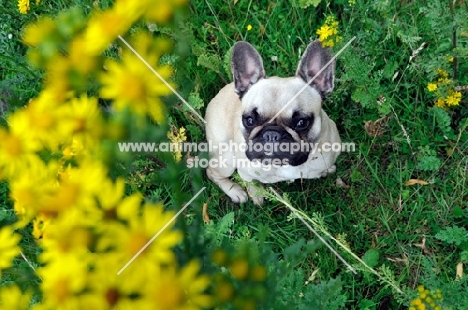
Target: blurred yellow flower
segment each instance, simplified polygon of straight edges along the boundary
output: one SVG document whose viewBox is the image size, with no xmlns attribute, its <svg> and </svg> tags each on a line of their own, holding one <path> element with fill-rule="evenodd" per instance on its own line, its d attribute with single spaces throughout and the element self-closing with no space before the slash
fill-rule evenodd
<svg viewBox="0 0 468 310">
<path fill-rule="evenodd" d="M 51 219 L 47 218 L 47 216 L 44 216 L 46 215 L 42 213 L 37 215 L 35 219 L 33 221 L 33 231 L 32 233 L 35 238 L 38 239 L 42 238 L 44 232 L 47 228 L 51 222 Z"/>
<path fill-rule="evenodd" d="M 265 267 L 261 266 L 257 266 L 253 268 L 251 272 L 251 276 L 254 281 L 264 281 L 266 277 L 266 271 Z"/>
<path fill-rule="evenodd" d="M 163 23 L 168 21 L 173 15 L 175 9 L 184 6 L 189 2 L 186 0 L 143 0 L 142 2 L 146 4 L 144 18 L 149 21 L 152 21 L 158 23 Z M 131 2 L 136 2 L 135 0 Z"/>
<path fill-rule="evenodd" d="M 135 273 L 124 272 L 119 275 L 118 271 L 128 262 L 111 253 L 100 253 L 95 255 L 93 262 L 93 272 L 88 275 L 88 294 L 82 297 L 88 309 L 98 310 L 115 309 L 142 309 L 143 305 L 134 296 L 144 294 L 146 283 L 135 281 Z"/>
<path fill-rule="evenodd" d="M 0 169 L 2 169 L 6 177 L 11 177 L 23 169 L 27 169 L 31 161 L 36 155 L 35 153 L 41 148 L 40 143 L 30 134 L 30 130 L 28 118 L 26 111 L 23 109 L 12 114 L 8 117 L 9 129 L 7 129 L 0 127 L 0 154 Z"/>
<path fill-rule="evenodd" d="M 249 24 L 247 27 L 247 31 L 253 30 L 252 29 L 252 25 Z"/>
<path fill-rule="evenodd" d="M 103 237 L 98 244 L 98 248 L 102 250 L 110 249 L 124 256 L 128 261 L 134 256 L 158 233 L 160 233 L 157 238 L 153 240 L 137 258 L 142 266 L 142 261 L 150 262 L 170 263 L 174 261 L 174 254 L 171 249 L 174 246 L 182 239 L 182 235 L 180 231 L 171 230 L 175 222 L 169 223 L 173 216 L 173 212 L 165 212 L 162 204 L 147 204 L 143 207 L 142 216 L 140 216 L 137 211 L 133 213 L 131 218 L 127 220 L 128 225 L 120 225 L 116 223 L 113 225 L 106 225 L 103 229 Z M 164 230 L 160 230 L 167 225 Z"/>
<path fill-rule="evenodd" d="M 77 223 L 69 216 L 60 215 L 57 219 L 54 220 L 53 225 L 47 225 L 42 239 L 38 240 L 44 251 L 40 258 L 42 263 L 48 263 L 58 261 L 70 256 L 84 260 L 88 258 L 89 254 L 89 247 L 91 246 L 93 238 L 90 231 L 86 226 L 81 224 L 78 218 Z"/>
<path fill-rule="evenodd" d="M 43 294 L 43 304 L 52 309 L 83 309 L 80 305 L 80 299 L 78 293 L 82 292 L 86 286 L 86 282 L 88 273 L 87 262 L 73 256 L 67 256 L 67 259 L 58 259 L 53 262 L 48 264 L 44 267 L 39 268 L 37 271 L 42 280 L 41 287 Z"/>
<path fill-rule="evenodd" d="M 35 47 L 48 38 L 57 28 L 56 24 L 52 18 L 46 16 L 46 17 L 41 16 L 36 22 L 29 24 L 25 27 L 24 33 L 22 38 L 24 42 L 28 45 Z"/>
<path fill-rule="evenodd" d="M 125 51 L 123 55 L 122 63 L 110 59 L 106 60 L 105 65 L 108 70 L 99 77 L 103 85 L 100 91 L 100 95 L 104 98 L 113 99 L 115 109 L 119 111 L 128 108 L 137 114 L 141 115 L 148 114 L 156 121 L 160 123 L 164 121 L 163 111 L 164 105 L 160 98 L 162 96 L 169 95 L 171 91 L 143 62 L 130 51 Z M 160 74 L 163 79 L 167 80 L 172 75 L 172 69 L 168 66 L 161 66 L 154 69 Z M 144 59 L 146 55 L 141 55 Z"/>
<path fill-rule="evenodd" d="M 444 108 L 445 106 L 445 100 L 442 98 L 437 98 L 439 99 L 435 102 L 435 106 L 437 107 Z"/>
<path fill-rule="evenodd" d="M 246 259 L 242 258 L 237 258 L 239 259 L 236 259 L 230 264 L 229 269 L 233 277 L 238 280 L 243 280 L 247 277 L 249 269 L 249 265 Z"/>
<path fill-rule="evenodd" d="M 85 148 L 94 148 L 99 142 L 102 137 L 103 131 L 103 121 L 100 109 L 98 105 L 98 99 L 92 97 L 88 98 L 85 94 L 78 98 L 73 98 L 65 105 L 60 128 L 60 131 L 67 133 L 67 136 L 62 138 L 62 141 L 68 140 L 72 137 L 80 141 Z"/>
<path fill-rule="evenodd" d="M 158 122 L 164 121 L 164 105 L 160 98 L 172 92 L 132 51 L 124 50 L 121 61 L 108 60 L 101 66 L 99 55 L 121 35 L 125 35 L 133 24 L 145 16 L 157 22 L 166 21 L 172 16 L 176 8 L 186 4 L 187 0 L 118 0 L 112 8 L 93 13 L 85 30 L 80 23 L 74 31 L 57 27 L 70 21 L 58 16 L 56 20 L 46 17 L 26 27 L 23 37 L 24 43 L 34 48 L 29 55 L 34 64 L 45 71 L 45 82 L 42 92 L 25 106 L 9 114 L 6 120 L 7 127 L 0 127 L 0 177 L 7 179 L 10 195 L 18 220 L 15 224 L 0 229 L 0 270 L 11 267 L 12 261 L 20 252 L 18 244 L 20 238 L 12 232 L 32 223 L 32 232 L 41 248 L 38 261 L 42 265 L 36 269 L 40 280 L 37 303 L 31 307 L 35 310 L 102 309 L 200 309 L 212 306 L 211 298 L 204 293 L 210 284 L 209 278 L 199 274 L 201 265 L 194 260 L 182 268 L 177 268 L 174 247 L 183 237 L 182 233 L 174 229 L 173 212 L 166 212 L 162 204 L 145 204 L 140 192 L 127 196 L 124 178 L 110 178 L 109 169 L 101 158 L 102 138 L 112 136 L 108 132 L 118 127 L 112 138 L 119 139 L 125 135 L 126 125 L 111 116 L 109 123 L 102 115 L 97 98 L 87 97 L 85 92 L 88 75 L 97 75 L 101 83 L 100 94 L 103 98 L 112 99 L 116 110 L 128 108 L 132 113 L 148 114 Z M 151 34 L 134 33 L 132 45 L 145 60 L 165 79 L 171 78 L 172 67 L 159 65 L 160 56 L 173 48 L 169 40 L 155 39 Z M 21 292 L 17 287 L 3 287 L 0 291 L 0 310 L 25 309 L 29 306 L 30 294 Z M 182 142 L 187 139 L 185 129 L 181 127 L 168 137 L 173 141 Z M 30 9 L 30 1 L 18 0 L 18 7 L 25 15 Z M 121 275 L 116 274 L 140 251 L 136 261 Z M 64 33 L 70 34 L 63 42 Z"/>
<path fill-rule="evenodd" d="M 198 275 L 201 265 L 198 261 L 192 260 L 183 268 L 178 272 L 174 266 L 165 267 L 158 276 L 153 285 L 148 285 L 145 297 L 145 306 L 144 310 L 180 310 L 189 309 L 194 310 L 207 308 L 212 305 L 212 299 L 209 295 L 203 294 L 211 282 L 207 275 Z"/>
<path fill-rule="evenodd" d="M 440 303 L 442 299 L 442 295 L 440 290 L 432 291 L 426 289 L 423 285 L 419 285 L 417 289 L 418 297 L 412 300 L 410 304 L 409 310 L 423 310 L 428 309 L 437 310 L 441 310 Z"/>
<path fill-rule="evenodd" d="M 102 11 L 95 14 L 91 17 L 88 23 L 88 27 L 86 29 L 85 39 L 87 43 L 86 48 L 86 54 L 93 56 L 99 55 L 110 46 L 113 41 L 120 35 L 125 33 L 130 27 L 133 21 L 128 20 L 122 12 L 114 10 L 109 10 L 107 11 Z"/>
<path fill-rule="evenodd" d="M 1 270 L 10 267 L 12 263 L 13 258 L 20 254 L 20 249 L 18 243 L 21 237 L 18 235 L 13 233 L 12 227 L 7 226 L 0 229 L 0 276 L 1 274 Z"/>
<path fill-rule="evenodd" d="M 23 292 L 15 285 L 11 285 L 13 286 L 9 286 L 3 287 L 0 291 L 0 310 L 24 309 L 29 309 L 28 307 L 30 303 L 31 295 L 30 293 Z"/>
</svg>

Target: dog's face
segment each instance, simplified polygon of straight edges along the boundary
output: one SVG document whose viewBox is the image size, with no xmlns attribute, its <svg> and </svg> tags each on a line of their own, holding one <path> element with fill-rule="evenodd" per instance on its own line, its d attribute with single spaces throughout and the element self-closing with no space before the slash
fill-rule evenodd
<svg viewBox="0 0 468 310">
<path fill-rule="evenodd" d="M 307 48 L 298 66 L 295 77 L 285 78 L 266 78 L 262 60 L 259 54 L 248 42 L 237 42 L 233 47 L 231 66 L 234 78 L 235 90 L 242 102 L 242 117 L 239 121 L 241 130 L 247 144 L 246 157 L 252 161 L 274 160 L 294 166 L 300 165 L 306 161 L 312 148 L 303 145 L 317 142 L 320 138 L 322 125 L 321 120 L 321 110 L 323 98 L 332 91 L 334 84 L 334 70 L 335 64 L 327 50 L 323 49 L 320 42 L 314 41 Z"/>
</svg>

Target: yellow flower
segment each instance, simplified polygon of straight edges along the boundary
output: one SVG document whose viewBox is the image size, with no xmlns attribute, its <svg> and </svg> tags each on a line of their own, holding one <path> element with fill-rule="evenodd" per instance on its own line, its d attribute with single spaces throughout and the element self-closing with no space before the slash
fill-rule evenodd
<svg viewBox="0 0 468 310">
<path fill-rule="evenodd" d="M 266 271 L 265 267 L 261 266 L 257 266 L 253 268 L 251 272 L 251 278 L 255 281 L 264 281 L 266 277 Z"/>
<path fill-rule="evenodd" d="M 125 181 L 119 177 L 115 182 L 109 179 L 104 179 L 99 186 L 99 192 L 94 194 L 94 199 L 96 203 L 89 204 L 81 208 L 77 212 L 83 219 L 87 219 L 83 222 L 88 225 L 98 225 L 100 226 L 110 224 L 116 221 L 125 221 L 133 219 L 139 212 L 142 200 L 142 197 L 140 193 L 135 193 L 129 196 L 125 196 Z"/>
<path fill-rule="evenodd" d="M 86 53 L 88 43 L 84 36 L 79 36 L 72 41 L 70 45 L 69 56 L 70 62 L 73 68 L 79 72 L 83 75 L 91 71 L 96 67 L 97 63 L 97 59 L 91 56 Z"/>
<path fill-rule="evenodd" d="M 0 228 L 0 276 L 1 274 L 1 269 L 9 268 L 11 266 L 13 258 L 17 256 L 20 252 L 20 247 L 19 249 L 18 243 L 20 239 L 19 235 L 13 233 L 12 228 L 8 226 Z"/>
<path fill-rule="evenodd" d="M 238 280 L 243 280 L 247 277 L 249 269 L 248 261 L 243 258 L 240 258 L 235 260 L 230 264 L 229 269 L 233 277 Z"/>
<path fill-rule="evenodd" d="M 446 78 L 448 77 L 448 73 L 445 70 L 438 68 L 437 73 L 438 76 L 442 78 Z"/>
<path fill-rule="evenodd" d="M 252 25 L 249 24 L 247 27 L 247 31 L 250 31 L 252 29 Z"/>
<path fill-rule="evenodd" d="M 192 260 L 183 268 L 177 272 L 175 266 L 171 266 L 162 270 L 157 278 L 152 285 L 147 285 L 147 291 L 145 295 L 146 307 L 143 309 L 160 310 L 173 310 L 194 309 L 192 310 L 207 308 L 212 305 L 212 300 L 210 296 L 202 293 L 207 289 L 211 282 L 208 276 L 204 275 L 198 275 L 201 265 L 198 261 Z"/>
<path fill-rule="evenodd" d="M 116 222 L 112 225 L 105 225 L 103 228 L 103 236 L 97 246 L 101 250 L 110 249 L 125 256 L 128 261 L 132 258 L 149 243 L 149 245 L 139 255 L 137 259 L 139 262 L 132 266 L 144 265 L 144 263 L 149 263 L 149 266 L 161 263 L 170 263 L 174 261 L 175 257 L 171 249 L 174 246 L 182 239 L 181 231 L 177 231 L 170 229 L 174 226 L 174 222 L 169 223 L 173 216 L 173 212 L 165 212 L 162 204 L 146 204 L 143 208 L 143 215 L 135 212 L 132 218 L 127 220 L 128 225 L 121 225 Z M 158 237 L 154 239 L 150 244 L 149 241 L 158 233 Z"/>
<path fill-rule="evenodd" d="M 118 12 L 115 10 L 110 10 L 108 11 L 98 12 L 90 18 L 86 31 L 85 38 L 87 45 L 86 53 L 89 55 L 99 55 L 110 46 L 110 44 L 120 35 L 124 35 L 130 27 L 133 21 L 129 20 L 122 12 Z"/>
<path fill-rule="evenodd" d="M 234 294 L 234 289 L 232 285 L 228 282 L 226 281 L 217 282 L 215 288 L 217 297 L 221 302 L 225 302 L 231 300 Z"/>
<path fill-rule="evenodd" d="M 342 36 L 338 36 L 338 27 L 339 23 L 335 18 L 333 15 L 329 15 L 326 19 L 324 25 L 315 32 L 319 35 L 319 41 L 322 42 L 323 47 L 333 47 L 335 43 L 336 43 L 342 40 Z"/>
<path fill-rule="evenodd" d="M 109 59 L 104 63 L 108 70 L 100 76 L 101 83 L 103 84 L 100 93 L 103 98 L 114 99 L 114 108 L 119 111 L 128 108 L 137 114 L 142 115 L 146 113 L 150 115 L 156 122 L 164 122 L 164 117 L 163 113 L 164 107 L 160 97 L 171 94 L 171 90 L 136 56 L 129 50 L 125 50 L 122 59 L 122 63 Z M 165 65 L 154 68 L 165 81 L 172 75 L 172 69 L 170 66 Z M 147 57 L 145 51 L 137 51 L 143 59 L 148 59 L 152 62 L 157 60 L 157 58 L 151 57 Z"/>
<path fill-rule="evenodd" d="M 82 95 L 81 98 L 72 98 L 66 105 L 62 123 L 62 132 L 69 133 L 74 139 L 78 139 L 83 144 L 85 148 L 90 148 L 95 147 L 102 135 L 103 122 L 98 104 L 97 98 L 89 98 L 85 95 Z"/>
<path fill-rule="evenodd" d="M 52 225 L 48 225 L 46 228 L 42 239 L 40 239 L 40 244 L 44 250 L 40 258 L 42 263 L 49 263 L 64 259 L 64 257 L 73 257 L 81 259 L 85 259 L 89 256 L 88 247 L 90 246 L 93 239 L 91 233 L 88 228 L 75 222 L 71 217 L 61 216 L 57 219 L 53 220 Z"/>
<path fill-rule="evenodd" d="M 331 28 L 327 25 L 323 25 L 321 28 L 316 31 L 316 32 L 319 36 L 319 40 L 322 42 L 323 41 L 333 34 L 333 32 Z"/>
<path fill-rule="evenodd" d="M 43 294 L 43 303 L 51 309 L 80 309 L 78 293 L 82 292 L 86 286 L 86 281 L 88 273 L 87 262 L 73 256 L 67 256 L 66 259 L 58 259 L 52 263 L 47 264 L 46 266 L 38 269 L 36 273 L 42 278 L 41 287 Z"/>
<path fill-rule="evenodd" d="M 30 1 L 28 0 L 19 0 L 18 3 L 18 9 L 21 14 L 27 14 L 29 12 L 30 8 Z"/>
<path fill-rule="evenodd" d="M 435 83 L 429 83 L 427 86 L 428 90 L 431 92 L 435 91 L 437 88 L 437 84 Z"/>
<path fill-rule="evenodd" d="M 410 304 L 410 305 L 414 306 L 418 306 L 422 304 L 422 300 L 419 298 L 415 298 L 417 299 L 412 300 Z"/>
<path fill-rule="evenodd" d="M 228 258 L 227 252 L 220 248 L 218 249 L 216 249 L 212 254 L 212 261 L 217 264 L 217 265 L 222 266 L 227 262 Z"/>
<path fill-rule="evenodd" d="M 437 107 L 444 108 L 445 106 L 445 100 L 442 98 L 437 98 L 439 99 L 435 102 L 435 106 Z"/>
<path fill-rule="evenodd" d="M 129 272 L 125 272 L 118 274 L 119 270 L 128 262 L 112 254 L 100 254 L 95 255 L 93 262 L 93 271 L 88 278 L 88 285 L 89 293 L 82 297 L 83 303 L 89 306 L 85 309 L 101 310 L 110 309 L 142 309 L 143 305 L 139 305 L 139 301 L 132 296 L 136 294 L 140 295 L 144 294 L 145 287 L 145 283 L 141 282 L 135 281 L 135 274 Z"/>
<path fill-rule="evenodd" d="M 30 163 L 36 155 L 35 154 L 40 148 L 40 144 L 30 133 L 28 117 L 25 110 L 19 110 L 9 116 L 7 120 L 9 124 L 9 130 L 0 127 L 0 166 L 7 177 L 11 177 L 23 169 L 27 169 Z"/>
<path fill-rule="evenodd" d="M 174 157 L 176 162 L 178 162 L 182 159 L 181 149 L 180 147 L 182 142 L 186 141 L 185 128 L 181 127 L 178 132 L 176 128 L 175 128 L 167 133 L 167 136 L 175 147 L 174 150 Z M 171 146 L 171 152 L 173 148 Z"/>
<path fill-rule="evenodd" d="M 335 43 L 333 40 L 327 40 L 322 42 L 323 47 L 333 47 Z"/>
<path fill-rule="evenodd" d="M 189 1 L 185 0 L 173 0 L 169 1 L 165 0 L 145 0 L 142 2 L 146 3 L 145 13 L 144 18 L 147 20 L 152 21 L 158 23 L 163 23 L 169 21 L 173 15 L 175 7 L 180 7 L 184 5 Z"/>
<path fill-rule="evenodd" d="M 57 25 L 53 19 L 49 17 L 40 17 L 37 21 L 26 26 L 23 36 L 23 40 L 25 44 L 35 47 L 45 40 L 57 29 Z"/>
<path fill-rule="evenodd" d="M 21 220 L 18 224 L 19 228 L 25 225 L 37 214 L 37 211 L 44 208 L 45 200 L 45 193 L 48 193 L 54 190 L 57 181 L 56 174 L 57 176 L 58 167 L 56 163 L 52 162 L 46 165 L 40 158 L 36 157 L 30 164 L 27 170 L 15 176 L 15 178 L 10 181 L 10 197 L 14 203 L 14 208 L 17 215 Z"/>
<path fill-rule="evenodd" d="M 41 213 L 33 220 L 33 231 L 32 233 L 35 238 L 38 239 L 42 238 L 44 232 L 50 224 L 51 220 L 47 218 L 48 217 Z"/>
<path fill-rule="evenodd" d="M 64 111 L 62 107 L 60 107 L 59 103 L 46 96 L 41 93 L 38 98 L 32 99 L 24 113 L 27 119 L 28 125 L 30 129 L 30 137 L 41 143 L 41 147 L 45 147 L 55 151 L 58 146 L 62 141 L 60 141 L 70 133 L 61 131 L 59 125 L 64 116 Z"/>
<path fill-rule="evenodd" d="M 31 295 L 30 293 L 26 293 L 21 291 L 17 286 L 13 285 L 14 286 L 9 286 L 3 287 L 0 291 L 0 310 L 23 309 L 29 309 L 28 307 L 30 303 Z"/>
<path fill-rule="evenodd" d="M 462 97 L 461 92 L 450 90 L 445 102 L 447 106 L 457 106 L 459 103 Z"/>
</svg>

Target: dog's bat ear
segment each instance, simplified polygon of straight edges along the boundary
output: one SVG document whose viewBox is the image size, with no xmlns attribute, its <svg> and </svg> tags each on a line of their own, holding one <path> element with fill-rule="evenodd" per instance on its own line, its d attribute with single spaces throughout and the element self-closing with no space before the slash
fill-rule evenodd
<svg viewBox="0 0 468 310">
<path fill-rule="evenodd" d="M 333 57 L 329 51 L 329 49 L 324 49 L 320 41 L 316 40 L 309 44 L 301 59 L 295 75 L 300 77 L 307 83 L 319 91 L 319 92 L 323 98 L 333 90 L 334 84 L 335 60 L 333 60 L 326 68 L 325 65 L 330 62 Z"/>
<path fill-rule="evenodd" d="M 234 44 L 231 56 L 231 68 L 233 76 L 235 88 L 235 91 L 241 99 L 246 92 L 247 92 L 250 87 L 261 79 L 265 77 L 265 72 L 262 59 L 256 49 L 251 44 L 241 41 Z"/>
</svg>

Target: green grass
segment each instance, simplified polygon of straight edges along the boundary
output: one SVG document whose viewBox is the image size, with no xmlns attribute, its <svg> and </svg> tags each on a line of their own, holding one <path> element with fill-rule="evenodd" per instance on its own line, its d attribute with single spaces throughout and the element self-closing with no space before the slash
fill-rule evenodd
<svg viewBox="0 0 468 310">
<path fill-rule="evenodd" d="M 352 252 L 360 257 L 373 248 L 380 254 L 374 268 L 385 265 L 391 269 L 399 286 L 407 293 L 422 283 L 432 288 L 443 288 L 452 285 L 457 265 L 465 248 L 443 242 L 434 236 L 440 231 L 451 226 L 468 227 L 468 137 L 466 124 L 468 115 L 467 92 L 463 94 L 461 105 L 444 113 L 450 120 L 450 126 L 441 126 L 431 110 L 434 99 L 425 89 L 439 67 L 451 70 L 451 64 L 443 60 L 446 55 L 458 56 L 458 85 L 468 85 L 468 40 L 460 32 L 468 32 L 468 24 L 457 16 L 452 19 L 447 2 L 435 1 L 433 5 L 420 1 L 358 1 L 354 7 L 344 1 L 321 1 L 317 7 L 302 8 L 290 2 L 206 0 L 192 2 L 185 20 L 176 25 L 175 30 L 159 28 L 154 35 L 165 35 L 174 39 L 177 57 L 167 59 L 175 66 L 175 80 L 184 98 L 195 92 L 203 101 L 204 105 L 194 106 L 202 116 L 207 104 L 222 86 L 232 80 L 228 67 L 229 48 L 238 40 L 247 40 L 256 46 L 263 58 L 267 75 L 289 76 L 294 73 L 301 53 L 329 13 L 335 14 L 340 22 L 340 33 L 345 39 L 334 48 L 335 52 L 356 34 L 357 39 L 337 62 L 335 91 L 324 104 L 324 109 L 337 124 L 342 140 L 356 142 L 357 152 L 341 154 L 337 162 L 337 172 L 323 179 L 271 184 L 275 191 L 286 195 L 293 206 L 311 216 L 315 211 L 323 216 L 326 228 L 333 236 L 346 241 Z M 234 222 L 225 237 L 231 240 L 249 240 L 257 238 L 261 227 L 266 226 L 270 230 L 265 242 L 278 254 L 302 238 L 309 240 L 316 237 L 277 200 L 267 200 L 261 208 L 250 202 L 237 206 L 198 170 L 190 170 L 179 164 L 174 172 L 180 180 L 180 192 L 191 193 L 195 184 L 206 187 L 202 200 L 208 202 L 209 217 L 216 223 L 230 212 L 234 212 Z M 315 270 L 314 284 L 341 276 L 347 309 L 407 309 L 409 299 L 397 294 L 370 273 L 361 271 L 354 275 L 323 245 L 290 269 L 303 268 L 307 279 Z M 35 19 L 34 15 L 8 15 L 15 10 L 10 2 L 0 13 L 2 26 L 0 43 L 5 44 L 9 32 L 14 33 L 14 39 L 4 46 L 4 54 L 0 59 L 1 74 L 0 97 L 11 112 L 39 91 L 38 72 L 29 69 L 24 59 L 26 50 L 17 39 L 24 24 Z M 162 168 L 144 156 L 134 162 L 133 171 L 128 176 L 129 192 L 140 190 L 150 200 L 161 200 L 170 206 L 177 206 L 181 200 L 172 187 L 153 181 Z M 187 128 L 189 141 L 204 141 L 204 131 L 197 119 L 176 102 L 168 117 L 170 123 Z M 0 225 L 13 221 L 12 203 L 7 199 L 8 187 L 0 183 Z M 388 115 L 389 121 L 381 137 L 368 136 L 363 122 L 377 119 Z M 7 273 L 0 281 L 0 286 L 23 277 L 23 283 L 35 278 L 22 260 L 17 258 L 14 265 L 23 271 L 21 276 Z M 33 258 L 38 250 L 32 238 L 26 236 L 22 244 L 26 256 Z M 58 8 L 44 0 L 39 14 L 55 14 L 70 4 L 64 2 Z M 420 13 L 420 9 L 427 6 L 443 14 L 439 21 Z M 458 44 L 454 51 L 450 38 L 455 24 L 461 28 L 457 30 Z M 410 63 L 409 56 L 424 42 L 430 43 Z M 404 186 L 409 179 L 427 180 L 428 185 Z M 201 209 L 197 208 L 186 213 L 187 218 L 200 218 Z M 330 244 L 347 259 L 355 263 L 349 255 L 329 239 Z M 423 162 L 433 156 L 441 163 L 434 168 Z M 466 1 L 456 9 L 458 15 L 467 14 Z M 338 176 L 349 187 L 338 187 L 335 182 Z M 386 100 L 381 106 L 377 102 L 382 95 Z M 450 132 L 454 135 L 445 139 L 445 132 Z M 419 246 L 425 239 L 425 251 Z M 444 293 L 449 299 L 451 294 L 448 289 Z M 460 289 L 467 281 L 458 283 Z M 72 3 L 84 7 L 83 2 Z M 245 29 L 250 23 L 252 30 Z"/>
</svg>

